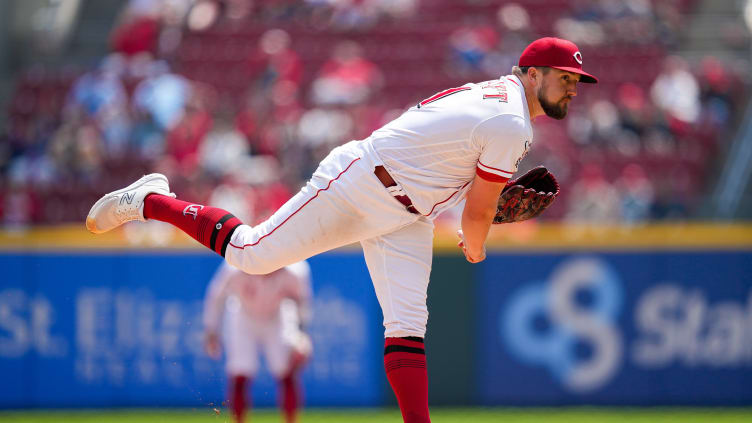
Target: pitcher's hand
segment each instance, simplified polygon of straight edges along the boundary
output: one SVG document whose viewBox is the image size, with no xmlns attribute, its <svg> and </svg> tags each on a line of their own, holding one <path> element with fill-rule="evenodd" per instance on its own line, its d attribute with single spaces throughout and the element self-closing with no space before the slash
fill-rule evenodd
<svg viewBox="0 0 752 423">
<path fill-rule="evenodd" d="M 460 228 L 457 232 L 457 236 L 461 239 L 460 240 L 457 245 L 461 248 L 468 262 L 473 263 L 477 263 L 485 260 L 486 256 L 486 250 L 485 245 L 481 252 L 475 254 L 469 253 L 465 245 L 465 241 L 463 232 Z"/>
</svg>

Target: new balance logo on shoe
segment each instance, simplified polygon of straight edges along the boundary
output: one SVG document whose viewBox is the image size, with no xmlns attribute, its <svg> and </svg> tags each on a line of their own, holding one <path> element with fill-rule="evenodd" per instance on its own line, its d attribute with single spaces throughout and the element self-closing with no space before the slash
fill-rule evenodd
<svg viewBox="0 0 752 423">
<path fill-rule="evenodd" d="M 118 204 L 122 205 L 125 202 L 129 203 L 127 204 L 132 204 L 132 202 L 135 196 L 135 192 L 130 192 L 132 193 L 124 193 L 120 200 L 120 203 Z"/>
</svg>

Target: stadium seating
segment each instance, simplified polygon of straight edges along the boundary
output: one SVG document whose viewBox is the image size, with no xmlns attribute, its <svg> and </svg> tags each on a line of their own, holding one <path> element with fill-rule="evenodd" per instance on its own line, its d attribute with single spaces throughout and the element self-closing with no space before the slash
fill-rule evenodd
<svg viewBox="0 0 752 423">
<path fill-rule="evenodd" d="M 304 110 L 316 107 L 308 94 L 319 70 L 329 58 L 336 45 L 346 39 L 359 44 L 366 59 L 377 65 L 383 75 L 383 83 L 374 102 L 385 110 L 403 109 L 439 90 L 467 82 L 494 78 L 484 70 L 458 71 L 453 63 L 449 41 L 453 32 L 465 23 L 490 25 L 501 39 L 509 35 L 497 22 L 497 11 L 504 1 L 487 1 L 425 0 L 413 15 L 402 18 L 382 18 L 377 24 L 362 28 L 339 28 L 332 26 L 313 26 L 304 19 L 279 19 L 268 22 L 253 14 L 239 22 L 221 18 L 206 30 L 193 32 L 185 28 L 178 48 L 168 58 L 174 71 L 193 81 L 214 88 L 220 100 L 213 105 L 230 104 L 236 109 L 244 103 L 249 87 L 254 87 L 254 76 L 266 66 L 255 55 L 259 38 L 269 29 L 278 28 L 287 32 L 292 40 L 291 48 L 298 55 L 304 70 L 298 97 Z M 671 47 L 658 42 L 633 43 L 622 41 L 580 46 L 586 53 L 586 69 L 600 77 L 601 83 L 596 87 L 581 86 L 580 96 L 573 106 L 573 113 L 583 112 L 595 101 L 616 98 L 619 89 L 625 81 L 642 86 L 649 97 L 650 86 L 662 70 L 662 64 Z M 658 156 L 642 148 L 636 155 L 624 155 L 607 146 L 596 146 L 608 178 L 614 181 L 623 167 L 631 163 L 639 163 L 647 173 L 659 179 L 675 172 L 676 167 L 683 168 L 694 190 L 686 198 L 694 198 L 702 194 L 708 163 L 704 158 L 715 153 L 718 133 L 700 133 L 695 127 L 687 131 L 672 133 L 677 150 L 667 156 Z M 49 71 L 35 68 L 26 71 L 18 79 L 9 110 L 10 121 L 19 126 L 38 124 L 41 116 L 47 116 L 47 125 L 60 126 L 64 122 L 61 112 L 72 83 L 86 69 Z M 574 13 L 572 2 L 564 0 L 517 0 L 531 17 L 531 26 L 515 36 L 531 39 L 544 35 L 554 34 L 557 19 Z M 44 192 L 44 201 L 67 205 L 53 214 L 43 214 L 40 219 L 45 222 L 80 221 L 92 197 L 90 192 L 74 192 L 65 185 L 53 185 L 37 189 Z M 578 169 L 584 162 L 579 156 L 582 140 L 573 140 L 565 122 L 545 121 L 541 130 L 550 139 L 539 139 L 537 143 L 551 143 L 550 153 L 568 160 L 567 168 Z M 126 156 L 106 158 L 101 167 L 106 170 L 91 191 L 98 192 L 104 187 L 116 186 L 148 168 L 149 162 L 134 170 Z M 679 14 L 691 11 L 694 0 L 670 2 Z M 47 139 L 31 139 L 13 155 L 34 154 L 29 145 L 36 143 L 46 144 Z M 131 94 L 139 78 L 124 78 L 127 93 Z M 559 206 L 548 218 L 564 216 L 566 204 Z M 574 184 L 577 172 L 572 171 L 565 177 L 564 184 Z M 10 173 L 7 165 L 2 176 L 6 181 Z M 498 69 L 498 74 L 508 73 L 509 69 Z M 304 148 L 289 140 L 293 148 Z M 314 155 L 309 158 L 315 163 L 320 158 Z M 366 132 L 376 128 L 359 128 Z M 309 10 L 298 12 L 304 16 Z"/>
</svg>

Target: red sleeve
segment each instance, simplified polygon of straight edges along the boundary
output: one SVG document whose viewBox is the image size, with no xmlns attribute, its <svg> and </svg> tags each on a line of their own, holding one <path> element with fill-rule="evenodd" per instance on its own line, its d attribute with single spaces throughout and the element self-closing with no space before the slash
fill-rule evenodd
<svg viewBox="0 0 752 423">
<path fill-rule="evenodd" d="M 479 166 L 476 169 L 476 174 L 483 179 L 491 182 L 506 183 L 510 178 L 497 175 L 498 174 L 491 173 L 484 170 Z"/>
</svg>

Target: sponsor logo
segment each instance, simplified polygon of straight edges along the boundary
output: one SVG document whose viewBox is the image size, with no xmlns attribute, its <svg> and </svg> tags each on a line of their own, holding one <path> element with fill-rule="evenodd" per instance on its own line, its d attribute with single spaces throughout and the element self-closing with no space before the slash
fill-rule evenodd
<svg viewBox="0 0 752 423">
<path fill-rule="evenodd" d="M 544 367 L 569 390 L 576 392 L 587 392 L 600 388 L 612 378 L 618 369 L 623 353 L 622 337 L 616 326 L 623 299 L 621 282 L 616 274 L 604 261 L 594 258 L 578 258 L 565 262 L 555 269 L 548 281 L 535 282 L 522 287 L 515 292 L 499 316 L 499 329 L 505 345 L 510 354 L 521 362 L 531 365 Z"/>
<path fill-rule="evenodd" d="M 635 365 L 648 369 L 664 369 L 679 364 L 688 368 L 733 369 L 748 369 L 752 364 L 752 288 L 747 293 L 746 302 L 725 300 L 711 303 L 708 294 L 698 289 L 684 286 L 680 283 L 664 283 L 656 285 L 643 294 L 637 303 L 633 314 L 639 335 L 631 347 L 631 359 Z"/>
<path fill-rule="evenodd" d="M 503 346 L 516 361 L 525 365 L 545 369 L 565 390 L 578 394 L 590 394 L 604 388 L 620 374 L 671 369 L 748 371 L 752 363 L 752 287 L 741 298 L 712 301 L 714 294 L 678 281 L 656 283 L 637 295 L 633 301 L 627 301 L 622 278 L 604 259 L 580 255 L 559 264 L 545 280 L 532 281 L 516 289 L 499 311 L 497 326 Z M 631 304 L 625 311 L 623 304 Z"/>
<path fill-rule="evenodd" d="M 124 193 L 122 196 L 119 204 L 122 205 L 124 202 L 128 204 L 132 204 L 132 202 L 135 196 L 135 192 L 130 192 L 132 193 Z"/>
<path fill-rule="evenodd" d="M 183 216 L 189 216 L 187 215 L 193 216 L 194 221 L 195 220 L 199 211 L 203 209 L 204 205 L 192 204 L 188 206 L 183 210 Z"/>
</svg>

